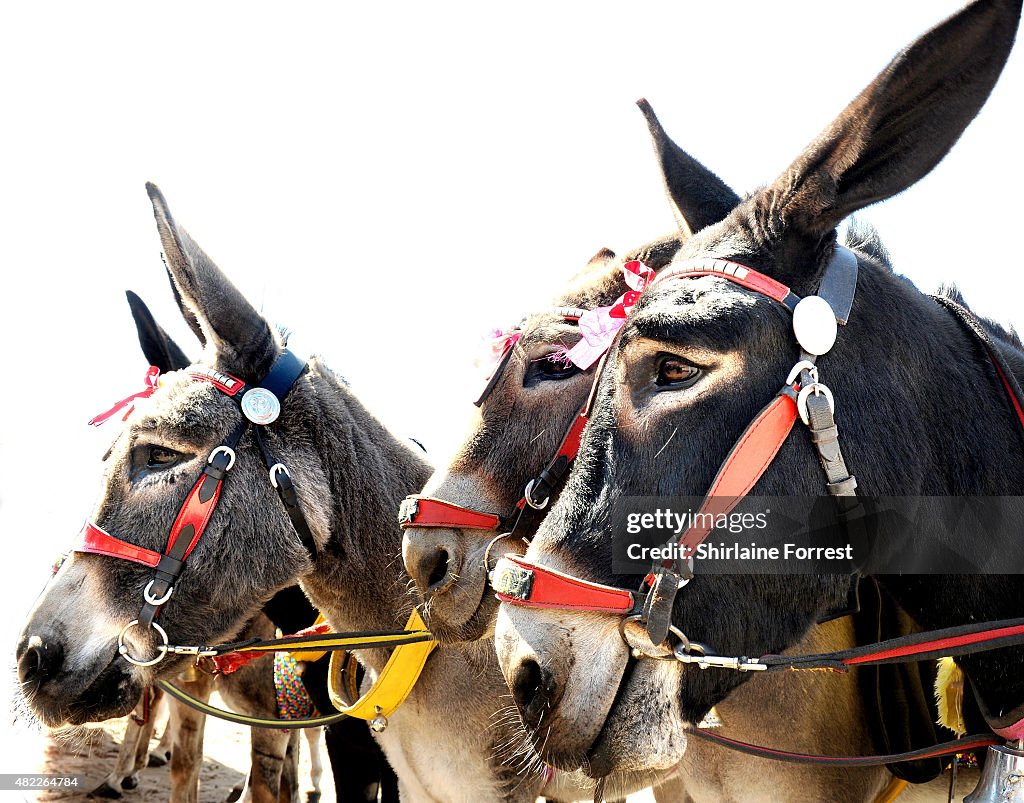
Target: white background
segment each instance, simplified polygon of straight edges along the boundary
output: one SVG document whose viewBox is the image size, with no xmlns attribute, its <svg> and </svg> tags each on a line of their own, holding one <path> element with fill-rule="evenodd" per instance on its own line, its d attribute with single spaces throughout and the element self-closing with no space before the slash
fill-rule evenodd
<svg viewBox="0 0 1024 803">
<path fill-rule="evenodd" d="M 0 637 L 9 646 L 54 557 L 77 531 L 97 490 L 100 455 L 115 433 L 85 427 L 88 417 L 140 387 L 145 368 L 122 291 L 137 290 L 188 352 L 199 354 L 167 288 L 144 181 L 158 182 L 178 219 L 269 319 L 291 327 L 300 350 L 322 352 L 397 434 L 419 437 L 438 458 L 454 443 L 468 418 L 479 377 L 472 364 L 482 334 L 542 305 L 565 278 L 605 244 L 621 252 L 666 232 L 673 226 L 636 98 L 648 97 L 675 139 L 742 193 L 774 178 L 904 44 L 958 6 L 956 1 L 751 2 L 446 4 L 229 2 L 8 4 L 0 16 L 0 316 L 5 332 L 0 403 L 0 566 L 4 611 Z M 899 268 L 927 291 L 955 279 L 977 311 L 1007 322 L 1024 321 L 1020 297 L 1020 121 L 1024 57 L 1016 52 L 987 106 L 946 161 L 904 196 L 862 213 L 879 227 Z"/>
</svg>

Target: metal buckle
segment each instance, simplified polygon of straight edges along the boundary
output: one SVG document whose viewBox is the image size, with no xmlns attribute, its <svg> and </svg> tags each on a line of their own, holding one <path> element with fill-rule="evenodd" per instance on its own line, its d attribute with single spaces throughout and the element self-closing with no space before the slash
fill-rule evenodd
<svg viewBox="0 0 1024 803">
<path fill-rule="evenodd" d="M 146 667 L 154 665 L 160 662 L 166 655 L 168 651 L 169 640 L 166 632 L 160 625 L 155 622 L 151 622 L 150 626 L 157 631 L 163 640 L 163 644 L 157 646 L 157 657 L 146 661 L 135 658 L 128 653 L 128 647 L 124 641 L 125 634 L 134 626 L 139 625 L 139 619 L 134 619 L 123 628 L 118 637 L 118 652 L 125 660 L 134 665 L 142 667 Z"/>
<path fill-rule="evenodd" d="M 208 458 L 208 464 L 212 464 L 215 458 L 219 454 L 227 454 L 229 462 L 224 471 L 230 471 L 235 463 L 236 457 L 235 451 L 231 447 L 224 445 L 220 445 L 213 449 Z"/>
<path fill-rule="evenodd" d="M 524 492 L 524 498 L 530 507 L 536 510 L 542 510 L 547 507 L 550 500 L 550 496 L 546 497 L 542 502 L 534 502 L 532 496 L 533 490 L 538 478 L 536 478 L 529 481 Z"/>
<path fill-rule="evenodd" d="M 277 477 L 278 473 L 282 473 L 290 479 L 290 473 L 286 466 L 282 463 L 278 462 L 269 468 L 269 475 L 272 486 L 276 489 L 279 487 Z"/>
<path fill-rule="evenodd" d="M 151 590 L 155 582 L 155 579 L 149 581 L 143 592 L 144 600 L 148 603 L 155 606 L 160 606 L 166 603 L 170 598 L 174 590 L 174 586 L 170 585 L 164 595 L 160 598 L 156 598 L 152 596 Z"/>
<path fill-rule="evenodd" d="M 830 389 L 822 383 L 816 381 L 811 384 L 801 388 L 797 398 L 797 407 L 800 417 L 804 424 L 809 426 L 809 415 L 807 407 L 807 400 L 810 394 L 819 395 L 824 395 L 828 403 L 830 411 L 833 415 L 835 410 L 835 404 L 833 395 Z"/>
<path fill-rule="evenodd" d="M 528 601 L 532 587 L 534 575 L 532 571 L 518 566 L 506 559 L 502 559 L 497 564 L 491 576 L 492 589 L 496 593 L 524 601 Z"/>
</svg>

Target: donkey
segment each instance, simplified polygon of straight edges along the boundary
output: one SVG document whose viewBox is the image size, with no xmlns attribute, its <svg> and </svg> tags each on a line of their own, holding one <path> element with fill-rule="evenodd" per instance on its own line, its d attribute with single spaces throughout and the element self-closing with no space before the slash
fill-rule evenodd
<svg viewBox="0 0 1024 803">
<path fill-rule="evenodd" d="M 705 493 L 733 445 L 801 356 L 787 307 L 735 283 L 740 266 L 768 275 L 800 296 L 813 295 L 837 252 L 836 225 L 857 209 L 906 189 L 938 163 L 982 106 L 1008 57 L 1020 18 L 1021 0 L 979 0 L 923 36 L 894 60 L 773 184 L 750 195 L 722 222 L 704 229 L 681 246 L 671 269 L 691 270 L 695 259 L 717 258 L 733 277 L 706 275 L 657 283 L 640 299 L 620 334 L 601 377 L 580 455 L 564 491 L 526 553 L 529 562 L 620 587 L 627 580 L 611 572 L 611 504 L 622 497 L 653 494 L 691 496 Z M 845 454 L 863 493 L 880 496 L 1015 495 L 1024 481 L 1024 454 L 1018 448 L 992 455 L 978 446 L 1013 438 L 1020 423 L 984 348 L 953 314 L 869 254 L 859 253 L 856 301 L 845 328 L 819 365 L 837 400 Z M 590 612 L 537 609 L 509 596 L 499 612 L 495 637 L 500 662 L 523 719 L 547 761 L 568 768 L 587 763 L 593 775 L 629 768 L 662 767 L 681 759 L 687 745 L 684 731 L 750 677 L 747 673 L 684 668 L 674 661 L 631 660 L 614 617 Z M 723 655 L 761 655 L 794 646 L 821 614 L 846 594 L 846 576 L 738 576 L 698 574 L 675 598 L 670 623 Z M 922 628 L 1019 616 L 1024 582 L 1019 576 L 934 577 L 906 575 L 878 577 Z M 958 659 L 994 728 L 1019 720 L 1024 691 L 1024 650 L 1014 649 Z M 824 483 L 812 439 L 795 432 L 785 440 L 754 486 L 754 493 L 817 496 Z M 1019 344 L 988 327 L 994 349 L 1004 361 L 1007 385 L 1024 376 L 1024 355 Z M 851 481 L 829 477 L 839 491 L 850 491 Z M 992 388 L 991 392 L 963 394 L 963 387 Z"/>
<path fill-rule="evenodd" d="M 297 581 L 337 631 L 397 629 L 404 625 L 412 609 L 399 559 L 401 532 L 394 513 L 402 498 L 421 488 L 431 472 L 420 452 L 393 437 L 318 358 L 296 374 L 279 418 L 259 434 L 293 478 L 312 544 L 306 547 L 267 479 L 251 431 L 235 444 L 236 462 L 188 562 L 160 616 L 160 625 L 179 644 L 209 644 L 233 637 L 247 617 L 279 589 Z M 76 552 L 63 565 L 30 615 L 16 649 L 25 701 L 48 726 L 125 715 L 146 686 L 179 672 L 186 659 L 169 654 L 153 666 L 132 665 L 118 654 L 118 635 L 137 662 L 156 650 L 141 628 L 124 629 L 136 616 L 150 572 L 103 555 Z M 522 727 L 515 721 L 489 727 L 504 688 L 491 644 L 477 643 L 435 650 L 419 681 L 378 739 L 398 776 L 402 798 L 415 801 L 533 801 L 541 791 L 566 800 L 595 785 L 580 774 L 560 773 L 549 783 L 540 775 L 519 776 L 515 763 L 502 763 L 496 755 L 502 744 L 518 739 Z M 169 374 L 152 396 L 135 410 L 105 460 L 105 490 L 92 518 L 95 527 L 149 550 L 160 549 L 183 501 L 183 485 L 193 481 L 215 446 L 241 427 L 239 407 L 216 388 L 181 371 Z M 148 186 L 168 267 L 190 323 L 206 340 L 207 376 L 221 384 L 259 381 L 284 354 L 280 338 L 173 219 L 159 190 Z M 380 650 L 357 652 L 371 682 L 385 665 Z M 212 456 L 215 474 L 226 470 L 223 449 Z"/>
<path fill-rule="evenodd" d="M 460 527 L 417 526 L 416 519 L 406 524 L 402 555 L 419 594 L 423 618 L 439 641 L 455 643 L 483 638 L 491 631 L 499 602 L 488 590 L 487 573 L 503 550 L 523 551 L 543 515 L 528 505 L 515 512 L 528 483 L 545 469 L 587 398 L 596 368 L 581 369 L 562 355 L 580 340 L 579 325 L 561 313 L 609 305 L 628 289 L 621 274 L 622 263 L 637 259 L 657 271 L 665 266 L 691 234 L 723 219 L 741 200 L 724 183 L 670 140 L 646 100 L 641 102 L 659 158 L 670 204 L 682 231 L 617 258 L 604 248 L 554 301 L 548 312 L 531 315 L 522 323 L 510 357 L 480 403 L 480 417 L 450 465 L 436 472 L 422 494 L 476 510 L 501 512 L 505 527 L 515 524 L 512 535 L 496 540 L 494 532 L 475 528 L 469 519 Z M 716 710 L 727 734 L 768 739 L 772 744 L 803 752 L 845 754 L 874 752 L 860 687 L 852 676 L 841 683 L 815 672 L 797 682 L 781 677 L 741 688 Z M 674 776 L 697 799 L 752 800 L 751 777 L 772 777 L 770 788 L 775 799 L 873 799 L 891 777 L 884 768 L 839 769 L 780 763 L 746 756 L 739 760 L 710 744 L 692 743 Z M 822 652 L 854 644 L 853 623 L 845 617 L 813 629 L 798 647 L 803 652 Z M 654 790 L 657 800 L 680 800 L 679 789 L 664 785 Z M 527 493 L 535 503 L 557 498 L 557 487 Z"/>
<path fill-rule="evenodd" d="M 348 720 L 321 728 L 303 728 L 311 756 L 312 803 L 319 799 L 322 768 L 320 751 L 321 735 L 330 755 L 336 794 L 342 799 L 374 798 L 380 790 L 382 803 L 397 801 L 397 782 L 363 720 Z M 239 710 L 249 714 L 268 717 L 275 717 L 277 703 L 272 660 L 264 660 L 216 678 L 216 688 Z M 135 323 L 140 347 L 149 364 L 165 374 L 187 368 L 193 362 L 155 319 L 145 302 L 130 290 L 125 294 Z M 251 636 L 272 637 L 275 626 L 284 633 L 294 633 L 314 623 L 317 613 L 297 586 L 291 586 L 275 594 L 244 632 Z M 92 792 L 93 796 L 118 797 L 121 789 L 134 788 L 133 774 L 147 763 L 146 750 L 153 721 L 139 728 L 134 715 L 128 721 L 117 765 L 101 786 Z M 274 778 L 274 771 L 263 765 L 286 756 L 298 758 L 297 745 L 286 753 L 289 738 L 285 732 L 253 728 L 253 766 L 260 769 L 249 778 Z M 318 709 L 330 711 L 325 657 L 315 664 L 303 664 L 302 679 Z M 168 704 L 175 710 L 175 720 L 189 723 L 186 732 L 196 735 L 202 726 L 199 713 L 169 697 Z M 190 694 L 206 699 L 214 687 L 190 669 L 183 677 L 191 678 Z M 298 770 L 286 761 L 283 777 L 289 780 L 281 794 L 287 800 Z M 179 761 L 196 760 L 194 744 L 178 743 Z M 162 758 L 160 748 L 147 760 L 150 766 Z M 176 734 L 174 726 L 167 728 L 160 744 Z M 153 687 L 150 693 L 164 697 L 159 687 Z M 172 772 L 172 782 L 180 775 Z"/>
</svg>

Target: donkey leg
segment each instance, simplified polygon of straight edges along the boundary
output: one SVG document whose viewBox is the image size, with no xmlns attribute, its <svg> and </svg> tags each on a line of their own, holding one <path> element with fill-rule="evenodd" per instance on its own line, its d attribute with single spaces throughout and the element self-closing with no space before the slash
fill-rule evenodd
<svg viewBox="0 0 1024 803">
<path fill-rule="evenodd" d="M 198 788 L 202 757 L 206 715 L 176 701 L 168 701 L 170 706 L 169 727 L 173 733 L 171 760 L 171 803 L 198 803 Z M 187 681 L 178 681 L 179 686 L 193 696 L 204 701 L 209 699 L 213 686 L 213 678 L 198 673 L 194 678 Z"/>
<path fill-rule="evenodd" d="M 113 799 L 121 798 L 123 790 L 136 788 L 137 780 L 131 782 L 137 769 L 136 764 L 136 757 L 141 745 L 149 745 L 142 738 L 146 729 L 138 724 L 132 717 L 128 717 L 117 760 L 113 769 L 103 782 L 89 793 L 90 797 Z M 149 690 L 144 690 L 143 695 L 147 694 Z M 149 733 L 152 733 L 150 717 L 150 726 Z"/>
<path fill-rule="evenodd" d="M 256 803 L 278 803 L 286 800 L 290 803 L 296 794 L 297 776 L 297 769 L 293 768 L 290 772 L 284 770 L 290 759 L 293 764 L 297 762 L 295 749 L 289 750 L 289 745 L 292 740 L 293 733 L 263 728 L 251 728 L 251 770 L 244 800 Z"/>
<path fill-rule="evenodd" d="M 319 803 L 321 796 L 321 790 L 320 786 L 323 773 L 323 766 L 321 750 L 321 745 L 323 741 L 324 731 L 323 727 L 307 728 L 303 730 L 310 752 L 312 791 L 308 792 L 306 798 L 306 803 Z"/>
<path fill-rule="evenodd" d="M 153 735 L 155 725 L 154 716 L 155 712 L 151 702 L 148 716 L 145 718 L 145 722 L 139 729 L 130 774 L 122 779 L 122 789 L 132 790 L 138 787 L 138 772 L 148 766 L 148 748 Z M 137 725 L 133 719 L 132 724 Z"/>
<path fill-rule="evenodd" d="M 299 803 L 300 789 L 299 768 L 302 737 L 298 730 L 291 730 L 287 745 L 284 764 L 282 768 L 279 798 L 280 803 Z"/>
<path fill-rule="evenodd" d="M 170 726 L 169 715 L 169 703 L 161 689 L 154 687 L 154 701 L 151 705 L 151 711 L 159 711 L 166 716 L 161 737 L 155 749 L 149 752 L 147 767 L 158 767 L 166 765 L 170 761 L 173 736 L 173 731 Z M 154 712 L 152 720 L 156 721 L 156 716 Z"/>
</svg>

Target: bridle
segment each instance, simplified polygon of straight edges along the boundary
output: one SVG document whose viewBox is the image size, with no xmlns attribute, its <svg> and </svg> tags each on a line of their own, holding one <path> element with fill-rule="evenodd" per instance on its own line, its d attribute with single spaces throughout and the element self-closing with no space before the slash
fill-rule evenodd
<svg viewBox="0 0 1024 803">
<path fill-rule="evenodd" d="M 856 255 L 839 245 L 824 271 L 817 294 L 800 298 L 781 282 L 733 261 L 718 259 L 686 260 L 657 275 L 651 286 L 664 282 L 713 275 L 763 295 L 791 313 L 795 337 L 802 353 L 774 398 L 752 419 L 721 465 L 691 527 L 680 536 L 674 558 L 655 563 L 637 592 L 595 583 L 510 555 L 499 561 L 491 580 L 498 599 L 513 605 L 598 611 L 622 616 L 620 631 L 636 657 L 664 658 L 666 649 L 661 646 L 672 633 L 683 650 L 666 650 L 684 663 L 716 660 L 702 645 L 692 643 L 670 623 L 675 598 L 693 577 L 692 554 L 710 534 L 715 517 L 700 513 L 728 513 L 748 494 L 773 461 L 799 417 L 808 428 L 827 479 L 827 491 L 839 501 L 841 514 L 853 520 L 860 507 L 856 499 L 856 480 L 847 469 L 840 447 L 832 392 L 819 380 L 817 358 L 832 349 L 839 327 L 848 321 L 856 290 L 858 267 Z M 725 659 L 739 669 L 759 669 L 746 659 Z M 629 621 L 643 625 L 643 638 L 625 626 Z"/>
<path fill-rule="evenodd" d="M 103 555 L 141 564 L 153 569 L 153 576 L 143 591 L 143 603 L 139 615 L 123 628 L 118 637 L 118 652 L 129 663 L 139 666 L 153 666 L 170 653 L 202 655 L 202 648 L 171 646 L 167 633 L 155 620 L 161 609 L 170 599 L 187 560 L 207 527 L 220 499 L 223 485 L 236 460 L 236 446 L 251 427 L 269 476 L 300 540 L 312 559 L 317 557 L 317 546 L 298 499 L 295 486 L 288 468 L 271 452 L 263 432 L 279 417 L 282 403 L 297 380 L 307 370 L 307 364 L 285 348 L 265 376 L 257 383 L 251 384 L 211 367 L 200 366 L 190 369 L 189 376 L 195 381 L 208 383 L 238 404 L 242 418 L 226 438 L 210 452 L 200 476 L 187 495 L 171 527 L 164 551 L 160 553 L 138 546 L 107 532 L 89 520 L 71 551 Z M 143 659 L 132 656 L 125 641 L 126 634 L 134 627 L 155 630 L 162 640 L 153 658 Z M 156 378 L 151 367 L 147 390 L 128 399 L 151 395 L 156 388 Z M 90 423 L 99 423 L 124 407 L 124 401 Z"/>
<path fill-rule="evenodd" d="M 407 496 L 400 506 L 399 521 L 403 530 L 411 528 L 437 528 L 468 529 L 499 533 L 495 540 L 513 535 L 527 510 L 541 511 L 547 507 L 552 493 L 560 486 L 579 450 L 581 437 L 587 421 L 586 404 L 572 419 L 555 453 L 538 475 L 528 482 L 520 498 L 509 513 L 497 513 L 475 509 L 438 498 L 416 494 Z M 482 406 L 499 382 L 510 361 L 522 331 L 520 324 L 505 336 L 505 342 L 495 366 L 487 380 L 484 390 L 474 403 L 478 407 Z M 584 309 L 559 307 L 550 312 L 568 323 L 577 324 L 588 312 Z"/>
<path fill-rule="evenodd" d="M 600 584 L 573 576 L 511 554 L 500 560 L 491 576 L 498 600 L 517 606 L 591 611 L 620 616 L 619 632 L 634 659 L 648 658 L 712 668 L 763 672 L 826 668 L 844 672 L 850 667 L 960 656 L 1024 644 L 1024 619 L 972 623 L 818 655 L 718 656 L 703 645 L 691 641 L 670 621 L 675 598 L 693 577 L 692 554 L 714 529 L 698 514 L 729 512 L 757 483 L 790 435 L 798 416 L 807 427 L 842 522 L 850 530 L 862 525 L 866 512 L 856 495 L 857 480 L 847 469 L 840 447 L 832 394 L 819 378 L 816 360 L 836 342 L 837 326 L 847 324 L 854 299 L 858 268 L 855 254 L 839 246 L 824 272 L 817 295 L 800 299 L 781 283 L 733 261 L 710 259 L 683 262 L 658 275 L 653 283 L 714 274 L 768 297 L 792 312 L 794 334 L 802 354 L 775 397 L 753 418 L 723 461 L 702 503 L 694 524 L 674 542 L 688 559 L 675 558 L 656 563 L 637 591 Z M 997 718 L 984 712 L 993 734 L 968 736 L 929 749 L 901 755 L 842 758 L 789 753 L 740 742 L 697 729 L 693 733 L 733 749 L 789 761 L 863 766 L 963 751 L 1008 740 L 1024 741 L 1024 706 Z M 995 344 L 970 312 L 951 299 L 936 297 L 980 344 L 989 359 L 1024 435 L 1024 396 L 1014 376 L 1002 362 Z M 671 635 L 676 643 L 666 646 Z"/>
</svg>

